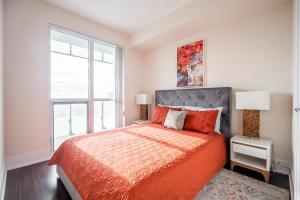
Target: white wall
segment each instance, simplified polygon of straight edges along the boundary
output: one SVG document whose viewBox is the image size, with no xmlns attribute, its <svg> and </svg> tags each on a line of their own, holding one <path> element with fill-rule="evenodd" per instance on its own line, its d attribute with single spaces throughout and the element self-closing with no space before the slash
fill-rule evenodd
<svg viewBox="0 0 300 200">
<path fill-rule="evenodd" d="M 291 2 L 276 7 L 272 7 L 268 10 L 223 25 L 205 32 L 196 32 L 191 36 L 159 47 L 146 53 L 144 60 L 144 85 L 145 90 L 152 93 L 158 89 L 171 89 L 176 87 L 176 47 L 202 39 L 205 41 L 205 54 L 206 76 L 207 86 L 228 86 L 233 87 L 234 91 L 254 89 L 259 90 L 268 90 L 271 94 L 271 110 L 261 112 L 261 137 L 272 138 L 274 145 L 274 154 L 275 158 L 287 161 L 291 161 L 292 157 L 291 151 L 292 95 L 291 39 L 292 30 L 291 21 Z M 232 127 L 234 133 L 241 133 L 242 129 L 241 116 L 241 112 L 234 109 L 232 119 Z"/>
<path fill-rule="evenodd" d="M 5 40 L 4 44 L 5 50 L 5 68 L 4 72 L 5 78 L 5 104 L 5 110 L 6 154 L 9 163 L 14 162 L 23 157 L 18 157 L 25 154 L 29 158 L 39 159 L 30 154 L 34 152 L 43 157 L 50 150 L 49 141 L 51 133 L 50 129 L 49 88 L 49 46 L 48 23 L 50 23 L 104 40 L 124 46 L 125 50 L 124 60 L 125 84 L 124 88 L 126 97 L 125 101 L 126 125 L 139 116 L 138 108 L 132 100 L 132 96 L 140 91 L 141 87 L 141 79 L 139 75 L 141 72 L 142 58 L 138 52 L 128 48 L 128 37 L 110 29 L 58 8 L 39 0 L 4 0 L 4 21 L 5 31 L 4 29 Z"/>
<path fill-rule="evenodd" d="M 125 77 L 126 85 L 124 98 L 126 103 L 125 116 L 126 125 L 130 125 L 132 120 L 140 119 L 139 118 L 140 114 L 139 116 L 140 111 L 138 106 L 135 101 L 135 95 L 144 91 L 143 88 L 143 56 L 142 52 L 132 51 L 128 51 L 124 53 L 126 54 L 125 62 L 130 62 L 131 66 L 129 69 L 129 67 L 125 68 Z"/>
</svg>

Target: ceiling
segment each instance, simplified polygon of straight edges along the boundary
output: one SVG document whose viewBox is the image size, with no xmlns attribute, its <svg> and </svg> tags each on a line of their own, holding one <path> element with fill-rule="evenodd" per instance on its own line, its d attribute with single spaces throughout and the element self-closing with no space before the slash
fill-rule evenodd
<svg viewBox="0 0 300 200">
<path fill-rule="evenodd" d="M 173 11 L 189 2 L 191 0 L 43 0 L 49 3 L 89 19 L 112 28 L 128 35 L 130 35 L 142 29 L 148 25 L 171 13 Z"/>
<path fill-rule="evenodd" d="M 186 37 L 197 32 L 203 32 L 213 27 L 246 17 L 278 7 L 288 3 L 290 4 L 292 0 L 42 0 L 51 4 L 64 9 L 106 26 L 129 36 L 129 40 L 130 47 L 138 48 L 146 51 L 154 48 L 160 45 Z"/>
<path fill-rule="evenodd" d="M 215 27 L 221 27 L 232 22 L 244 19 L 249 19 L 252 15 L 263 14 L 272 10 L 276 10 L 276 8 L 291 4 L 291 0 L 192 0 L 175 11 L 146 27 L 132 35 L 130 43 L 131 47 L 138 48 L 144 50 L 149 50 L 167 43 L 196 34 L 203 33 L 206 31 Z"/>
</svg>

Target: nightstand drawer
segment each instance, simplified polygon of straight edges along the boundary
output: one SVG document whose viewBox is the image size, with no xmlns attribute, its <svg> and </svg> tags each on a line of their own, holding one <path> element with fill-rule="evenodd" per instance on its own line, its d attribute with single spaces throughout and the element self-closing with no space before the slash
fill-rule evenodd
<svg viewBox="0 0 300 200">
<path fill-rule="evenodd" d="M 259 158 L 264 159 L 268 158 L 267 157 L 267 150 L 263 148 L 259 147 L 253 146 L 232 142 L 232 151 L 234 152 L 243 154 Z"/>
</svg>

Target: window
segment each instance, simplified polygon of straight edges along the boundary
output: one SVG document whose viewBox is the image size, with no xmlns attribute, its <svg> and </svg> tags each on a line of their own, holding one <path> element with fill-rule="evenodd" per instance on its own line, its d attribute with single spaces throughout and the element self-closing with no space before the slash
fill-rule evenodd
<svg viewBox="0 0 300 200">
<path fill-rule="evenodd" d="M 68 99 L 83 98 L 87 99 L 89 95 L 89 71 L 88 46 L 89 41 L 88 40 L 69 35 L 55 30 L 51 30 L 51 99 Z"/>
<path fill-rule="evenodd" d="M 122 125 L 121 88 L 121 84 L 122 48 L 96 40 L 92 38 L 53 27 L 50 27 L 50 34 L 51 76 L 51 97 L 53 120 L 53 144 L 54 150 L 65 140 L 75 135 L 119 127 Z"/>
</svg>

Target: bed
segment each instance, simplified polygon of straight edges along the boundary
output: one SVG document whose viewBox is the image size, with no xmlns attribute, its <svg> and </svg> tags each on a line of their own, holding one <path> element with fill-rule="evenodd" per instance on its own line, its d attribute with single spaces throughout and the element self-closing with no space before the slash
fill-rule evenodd
<svg viewBox="0 0 300 200">
<path fill-rule="evenodd" d="M 173 90 L 160 90 L 155 92 L 155 104 L 174 106 L 179 105 L 209 107 L 223 107 L 221 122 L 221 135 L 217 134 L 209 135 L 186 130 L 180 131 L 165 128 L 161 125 L 150 123 L 131 126 L 72 138 L 61 145 L 48 164 L 57 164 L 57 172 L 73 200 L 82 199 L 193 199 L 201 189 L 227 162 L 226 150 L 229 146 L 227 142 L 231 135 L 230 127 L 231 111 L 231 88 L 220 88 L 183 89 Z"/>
</svg>

